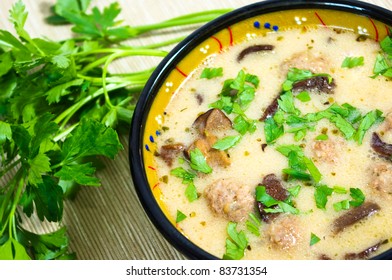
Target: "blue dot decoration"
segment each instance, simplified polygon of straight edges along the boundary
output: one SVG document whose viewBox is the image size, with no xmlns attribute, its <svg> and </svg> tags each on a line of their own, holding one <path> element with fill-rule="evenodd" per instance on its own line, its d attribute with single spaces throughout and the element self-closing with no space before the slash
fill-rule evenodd
<svg viewBox="0 0 392 280">
<path fill-rule="evenodd" d="M 155 142 L 153 136 L 151 134 L 149 138 L 150 142 L 154 143 Z"/>
<path fill-rule="evenodd" d="M 150 149 L 148 145 L 146 143 L 145 148 L 147 151 L 150 151 Z"/>
<path fill-rule="evenodd" d="M 271 28 L 271 24 L 269 22 L 265 22 L 267 23 L 264 23 L 264 28 L 269 29 Z"/>
<path fill-rule="evenodd" d="M 162 133 L 158 130 L 156 130 L 156 136 L 162 135 L 160 134 Z"/>
<path fill-rule="evenodd" d="M 255 21 L 253 25 L 254 25 L 255 28 L 259 29 L 260 27 L 260 22 L 259 21 Z"/>
<path fill-rule="evenodd" d="M 276 25 L 275 25 L 271 28 L 275 31 L 278 31 L 279 27 Z"/>
</svg>

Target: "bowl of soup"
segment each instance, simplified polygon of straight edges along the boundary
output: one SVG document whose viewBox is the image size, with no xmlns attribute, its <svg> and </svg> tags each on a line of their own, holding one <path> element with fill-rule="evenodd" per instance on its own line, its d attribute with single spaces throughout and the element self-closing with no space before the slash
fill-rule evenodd
<svg viewBox="0 0 392 280">
<path fill-rule="evenodd" d="M 392 41 L 391 37 L 392 12 L 370 4 L 356 1 L 291 1 L 264 1 L 237 9 L 201 27 L 173 49 L 159 65 L 142 92 L 133 117 L 129 144 L 132 179 L 141 203 L 152 222 L 171 244 L 190 259 L 265 259 L 269 260 L 306 259 L 314 260 L 331 259 L 392 259 Z"/>
</svg>

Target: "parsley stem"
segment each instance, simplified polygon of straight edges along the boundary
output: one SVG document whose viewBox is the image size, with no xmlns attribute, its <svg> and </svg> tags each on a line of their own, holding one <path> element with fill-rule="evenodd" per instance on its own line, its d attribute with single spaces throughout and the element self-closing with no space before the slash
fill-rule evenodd
<svg viewBox="0 0 392 280">
<path fill-rule="evenodd" d="M 124 50 L 118 49 L 118 51 L 116 52 L 112 52 L 108 55 L 96 60 L 93 62 L 85 66 L 79 73 L 83 74 L 94 68 L 99 66 L 103 64 L 109 60 L 113 61 L 115 59 L 123 57 L 134 56 L 152 56 L 165 57 L 168 53 L 168 52 L 160 50 L 152 49 L 141 48 L 139 49 L 134 49 Z"/>
<path fill-rule="evenodd" d="M 19 159 L 13 162 L 0 171 L 0 177 L 4 176 L 5 174 L 11 170 L 21 162 L 21 158 L 19 158 Z"/>
<path fill-rule="evenodd" d="M 97 90 L 92 94 L 87 96 L 83 99 L 79 101 L 64 111 L 55 119 L 54 120 L 55 123 L 59 124 L 65 119 L 69 120 L 69 118 L 73 115 L 82 107 L 90 101 L 98 97 L 103 94 L 103 88 L 101 88 Z M 125 82 L 121 84 L 110 84 L 107 86 L 107 90 L 110 91 L 125 87 L 129 85 L 131 83 L 127 82 Z M 63 122 L 60 128 L 61 129 L 65 128 L 66 122 Z"/>
<path fill-rule="evenodd" d="M 145 56 L 160 56 L 164 57 L 168 54 L 167 53 L 166 51 L 155 50 L 141 49 L 139 50 L 129 50 L 111 54 L 107 59 L 103 67 L 102 77 L 103 81 L 102 82 L 102 86 L 106 104 L 111 108 L 113 107 L 112 103 L 111 103 L 110 99 L 106 85 L 106 78 L 108 70 L 108 68 L 112 61 L 113 61 L 119 58 L 130 56 L 140 55 Z"/>
<path fill-rule="evenodd" d="M 166 28 L 199 23 L 207 22 L 212 20 L 232 10 L 233 9 L 217 9 L 219 10 L 214 10 L 201 12 L 193 13 L 178 17 L 168 20 L 153 24 L 144 25 L 132 27 L 137 33 L 137 35 L 150 31 L 155 30 Z"/>
</svg>

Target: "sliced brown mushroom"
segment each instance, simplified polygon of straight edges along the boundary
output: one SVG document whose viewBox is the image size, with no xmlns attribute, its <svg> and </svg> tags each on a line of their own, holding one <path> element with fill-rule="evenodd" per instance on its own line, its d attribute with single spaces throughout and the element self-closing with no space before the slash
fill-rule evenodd
<svg viewBox="0 0 392 280">
<path fill-rule="evenodd" d="M 375 252 L 379 249 L 381 245 L 388 243 L 388 240 L 383 240 L 372 246 L 366 249 L 361 252 L 357 253 L 348 253 L 345 255 L 345 259 L 348 260 L 358 260 L 367 259 Z"/>
<path fill-rule="evenodd" d="M 337 234 L 338 233 L 339 233 L 348 227 L 353 225 L 367 217 L 371 216 L 372 215 L 380 210 L 380 206 L 376 203 L 372 202 L 366 202 L 361 205 L 350 210 L 349 210 L 344 214 L 336 219 L 333 223 L 333 233 Z"/>
<path fill-rule="evenodd" d="M 278 102 L 278 101 L 280 97 L 280 93 L 278 96 L 274 98 L 274 99 L 266 109 L 263 114 L 263 116 L 258 120 L 263 121 L 269 117 L 272 117 L 277 111 L 279 107 Z"/>
<path fill-rule="evenodd" d="M 229 129 L 233 126 L 231 121 L 221 110 L 214 108 L 215 109 L 211 109 L 197 117 L 198 118 L 194 121 L 193 125 L 200 133 L 200 134 L 204 135 L 209 134 L 206 132 L 210 132 Z"/>
<path fill-rule="evenodd" d="M 195 140 L 184 152 L 186 158 L 190 161 L 190 152 L 196 148 L 200 150 L 206 158 L 208 165 L 213 166 L 217 166 L 226 167 L 231 164 L 230 158 L 226 152 L 212 148 L 212 147 L 217 140 L 217 137 L 213 136 L 214 135 L 211 135 Z"/>
<path fill-rule="evenodd" d="M 375 131 L 372 135 L 371 144 L 372 149 L 378 154 L 383 157 L 390 159 L 391 159 L 392 155 L 392 145 L 382 141 L 378 134 Z"/>
<path fill-rule="evenodd" d="M 262 45 L 255 45 L 248 47 L 241 51 L 237 57 L 237 62 L 239 62 L 244 59 L 244 57 L 248 55 L 249 54 L 258 52 L 263 51 L 270 51 L 274 49 L 274 47 L 275 46 L 266 44 L 268 45 L 260 44 Z"/>
<path fill-rule="evenodd" d="M 288 191 L 284 188 L 281 182 L 275 174 L 269 174 L 264 177 L 262 183 L 259 185 L 265 186 L 266 189 L 266 193 L 272 197 L 276 200 L 283 201 L 287 199 L 289 195 Z M 274 220 L 280 213 L 267 213 L 265 210 L 265 205 L 260 202 L 257 202 L 257 206 L 261 217 L 264 222 L 268 223 Z"/>
<path fill-rule="evenodd" d="M 172 166 L 174 158 L 181 152 L 183 152 L 185 149 L 185 145 L 181 143 L 173 143 L 175 144 L 170 144 L 164 145 L 161 147 L 159 156 L 169 165 L 167 166 Z"/>
<path fill-rule="evenodd" d="M 293 91 L 302 91 L 307 90 L 312 91 L 323 92 L 329 94 L 333 93 L 333 91 L 336 86 L 334 80 L 330 81 L 330 78 L 326 76 L 313 76 L 313 77 L 293 83 Z"/>
</svg>

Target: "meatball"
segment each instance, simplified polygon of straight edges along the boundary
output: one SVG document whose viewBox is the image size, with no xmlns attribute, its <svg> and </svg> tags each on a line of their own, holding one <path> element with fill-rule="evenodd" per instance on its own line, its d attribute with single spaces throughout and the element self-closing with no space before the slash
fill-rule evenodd
<svg viewBox="0 0 392 280">
<path fill-rule="evenodd" d="M 339 147 L 340 143 L 330 139 L 322 141 L 315 141 L 312 146 L 313 153 L 315 158 L 320 161 L 323 162 L 331 163 L 335 163 L 338 161 L 339 157 Z"/>
<path fill-rule="evenodd" d="M 314 73 L 328 73 L 330 64 L 328 60 L 324 57 L 320 55 L 315 56 L 312 52 L 306 51 L 294 54 L 291 58 L 285 60 L 281 67 L 281 69 L 285 75 L 290 68 L 296 68 L 309 70 Z"/>
<path fill-rule="evenodd" d="M 232 179 L 219 179 L 211 184 L 205 189 L 204 194 L 207 200 L 209 205 L 213 212 L 231 221 L 238 222 L 243 220 L 247 218 L 249 213 L 253 211 L 255 206 L 255 198 L 253 193 L 251 189 L 248 185 L 242 184 Z"/>
<path fill-rule="evenodd" d="M 298 221 L 296 217 L 291 215 L 282 215 L 272 222 L 268 227 L 266 231 L 266 235 L 271 243 L 272 243 L 274 247 L 285 250 L 289 249 L 297 245 L 301 237 L 299 227 Z"/>
<path fill-rule="evenodd" d="M 372 189 L 376 190 L 379 192 L 383 193 L 392 194 L 392 165 L 388 163 L 381 162 L 371 167 L 371 177 L 369 185 Z"/>
</svg>

